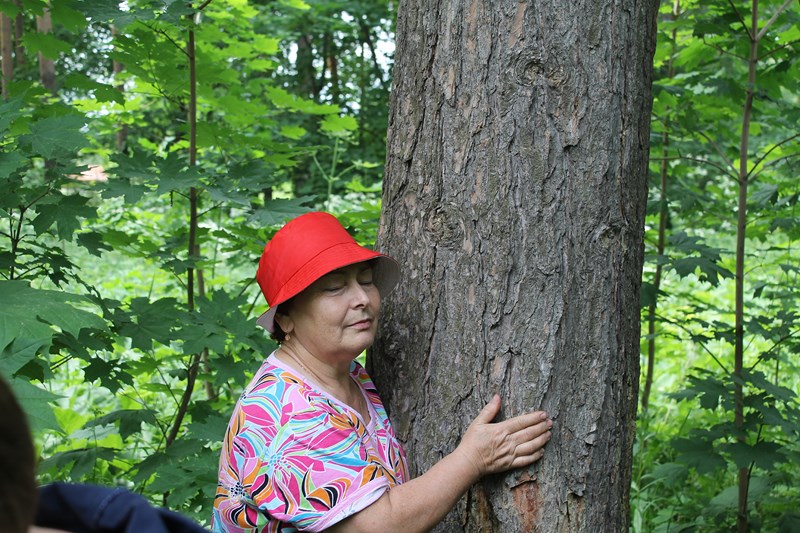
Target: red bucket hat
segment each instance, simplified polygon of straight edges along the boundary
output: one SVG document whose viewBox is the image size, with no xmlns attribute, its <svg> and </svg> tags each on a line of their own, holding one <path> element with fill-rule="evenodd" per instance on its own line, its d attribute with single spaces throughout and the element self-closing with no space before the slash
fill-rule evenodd
<svg viewBox="0 0 800 533">
<path fill-rule="evenodd" d="M 337 269 L 353 264 L 374 259 L 373 280 L 382 297 L 388 295 L 399 280 L 399 264 L 389 256 L 368 249 L 357 244 L 335 217 L 325 212 L 311 212 L 292 219 L 281 228 L 266 245 L 262 254 L 256 275 L 256 279 L 269 306 L 269 310 L 258 318 L 257 323 L 269 331 L 274 332 L 274 318 L 278 305 L 297 295 L 322 276 Z"/>
</svg>

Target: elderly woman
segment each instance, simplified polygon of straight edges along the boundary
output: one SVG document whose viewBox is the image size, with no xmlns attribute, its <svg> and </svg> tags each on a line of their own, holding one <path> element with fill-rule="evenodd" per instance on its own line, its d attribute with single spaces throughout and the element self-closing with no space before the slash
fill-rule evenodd
<svg viewBox="0 0 800 533">
<path fill-rule="evenodd" d="M 236 405 L 222 447 L 212 526 L 215 531 L 241 532 L 340 531 L 425 531 L 436 525 L 473 483 L 485 475 L 526 466 L 541 458 L 552 424 L 544 412 L 534 412 L 492 424 L 501 404 L 496 395 L 473 420 L 456 449 L 422 475 L 410 480 L 404 454 L 371 379 L 354 359 L 374 342 L 382 300 L 398 282 L 399 268 L 394 259 L 359 246 L 332 215 L 315 211 L 295 218 L 278 231 L 263 251 L 256 277 L 270 308 L 258 321 L 281 345 L 262 364 Z"/>
</svg>

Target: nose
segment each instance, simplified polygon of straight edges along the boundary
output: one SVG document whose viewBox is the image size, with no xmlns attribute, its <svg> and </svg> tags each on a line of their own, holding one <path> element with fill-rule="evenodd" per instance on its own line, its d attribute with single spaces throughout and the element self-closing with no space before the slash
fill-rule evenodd
<svg viewBox="0 0 800 533">
<path fill-rule="evenodd" d="M 357 308 L 365 307 L 369 302 L 369 295 L 366 288 L 360 284 L 357 280 L 353 280 L 351 284 L 351 300 L 354 307 Z"/>
</svg>

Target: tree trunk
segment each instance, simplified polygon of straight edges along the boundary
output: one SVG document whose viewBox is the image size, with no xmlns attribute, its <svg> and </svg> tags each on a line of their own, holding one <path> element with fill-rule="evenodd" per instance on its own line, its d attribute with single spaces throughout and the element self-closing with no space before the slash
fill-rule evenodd
<svg viewBox="0 0 800 533">
<path fill-rule="evenodd" d="M 42 85 L 52 93 L 55 94 L 57 89 L 56 85 L 55 68 L 53 59 L 45 57 L 40 51 L 38 54 L 40 77 Z M 36 16 L 37 31 L 44 34 L 51 33 L 53 28 L 51 14 L 49 8 L 45 8 L 42 16 Z"/>
<path fill-rule="evenodd" d="M 10 18 L 4 13 L 0 13 L 0 61 L 2 64 L 2 99 L 7 100 L 9 96 L 9 86 L 13 78 L 13 38 Z"/>
<path fill-rule="evenodd" d="M 115 147 L 118 152 L 121 153 L 127 152 L 127 144 L 129 129 L 127 124 L 123 122 L 118 122 L 117 127 Z M 116 60 L 112 60 L 112 70 L 116 89 L 124 96 L 125 92 L 125 87 L 120 75 L 124 70 L 124 65 L 120 62 Z M 115 25 L 111 27 L 112 37 L 116 39 L 118 35 L 118 31 Z"/>
<path fill-rule="evenodd" d="M 639 292 L 642 265 L 652 67 L 658 2 L 489 2 L 445 0 L 434 9 L 429 2 L 403 0 L 398 7 L 397 39 L 379 248 L 400 260 L 404 277 L 393 295 L 385 301 L 382 331 L 368 362 L 417 475 L 455 448 L 466 426 L 496 391 L 503 397 L 505 417 L 543 407 L 556 422 L 543 461 L 532 468 L 486 479 L 474 486 L 436 531 L 627 531 L 632 440 L 634 435 L 639 363 Z"/>
<path fill-rule="evenodd" d="M 23 6 L 21 0 L 17 0 L 16 4 L 19 9 L 19 11 L 15 18 L 15 26 L 14 30 L 15 44 L 15 65 L 20 66 L 25 65 L 26 61 L 25 54 L 25 49 L 23 44 L 24 28 Z"/>
</svg>

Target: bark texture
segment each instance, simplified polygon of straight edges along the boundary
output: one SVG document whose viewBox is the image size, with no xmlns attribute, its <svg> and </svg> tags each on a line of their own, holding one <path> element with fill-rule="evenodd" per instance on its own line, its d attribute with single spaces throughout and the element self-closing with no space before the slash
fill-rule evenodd
<svg viewBox="0 0 800 533">
<path fill-rule="evenodd" d="M 398 7 L 397 42 L 379 248 L 400 260 L 404 277 L 393 295 L 385 300 L 381 334 L 368 361 L 416 475 L 454 449 L 467 425 L 496 391 L 504 398 L 504 417 L 543 407 L 555 420 L 553 436 L 542 461 L 530 469 L 485 479 L 471 489 L 436 531 L 627 531 L 631 452 L 634 431 L 639 363 L 639 287 L 641 278 L 652 70 L 657 3 L 626 0 L 591 2 L 536 1 L 401 0 Z"/>
</svg>

